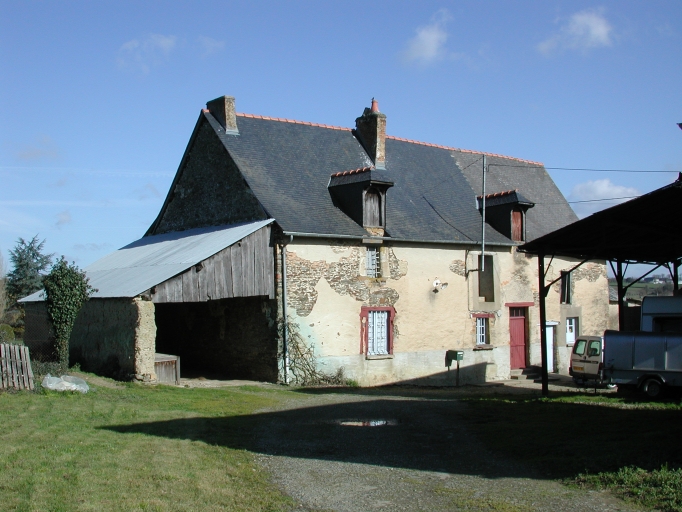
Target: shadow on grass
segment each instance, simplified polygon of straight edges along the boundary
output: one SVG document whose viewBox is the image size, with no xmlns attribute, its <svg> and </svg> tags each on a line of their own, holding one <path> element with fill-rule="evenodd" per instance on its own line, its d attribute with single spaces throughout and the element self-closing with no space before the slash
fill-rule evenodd
<svg viewBox="0 0 682 512">
<path fill-rule="evenodd" d="M 490 477 L 571 478 L 582 472 L 609 471 L 632 465 L 650 469 L 659 468 L 663 463 L 675 468 L 682 465 L 682 446 L 679 442 L 682 411 L 661 409 L 627 409 L 594 405 L 515 399 L 509 400 L 497 398 L 458 400 L 444 400 L 377 397 L 348 402 L 233 417 L 203 417 L 135 424 L 101 427 L 124 434 L 140 434 L 195 441 L 258 453 L 310 459 L 371 464 L 379 466 L 475 475 Z"/>
</svg>

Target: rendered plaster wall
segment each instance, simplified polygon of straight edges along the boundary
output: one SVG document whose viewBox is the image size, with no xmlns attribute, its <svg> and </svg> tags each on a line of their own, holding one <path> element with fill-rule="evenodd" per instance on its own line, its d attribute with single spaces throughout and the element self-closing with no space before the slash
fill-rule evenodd
<svg viewBox="0 0 682 512">
<path fill-rule="evenodd" d="M 137 375 L 148 380 L 156 380 L 154 369 L 154 359 L 156 332 L 154 303 L 145 300 L 137 299 L 92 299 L 85 303 L 75 322 L 70 341 L 70 355 L 72 364 L 79 363 L 84 370 L 112 377 L 127 378 Z"/>
<path fill-rule="evenodd" d="M 224 299 L 198 303 L 156 304 L 156 316 L 158 328 L 156 351 L 181 356 L 181 375 L 193 377 L 244 379 L 275 382 L 277 378 L 277 337 L 275 301 L 260 297 Z"/>
<path fill-rule="evenodd" d="M 493 254 L 496 295 L 492 302 L 479 300 L 477 267 L 480 247 L 394 244 L 382 246 L 382 279 L 365 278 L 365 246 L 360 243 L 298 238 L 287 246 L 287 299 L 288 313 L 303 339 L 313 347 L 323 372 L 332 373 L 343 366 L 346 375 L 363 386 L 395 382 L 442 385 L 455 378 L 452 370 L 448 373 L 444 359 L 446 349 L 465 350 L 464 359 L 461 363 L 460 383 L 469 383 L 506 379 L 510 377 L 509 324 L 509 303 L 532 303 L 528 310 L 528 364 L 540 364 L 537 259 L 510 248 L 499 248 L 485 254 Z M 361 352 L 360 315 L 361 306 L 392 306 L 396 309 L 392 359 L 369 359 Z M 589 273 L 575 278 L 575 302 L 582 301 L 597 314 L 604 310 L 602 323 L 595 319 L 586 320 L 586 328 L 595 330 L 606 324 L 608 301 L 604 266 L 595 265 Z M 489 315 L 490 344 L 483 348 L 476 345 L 476 313 Z M 448 284 L 434 293 L 434 280 Z M 550 307 L 551 314 L 560 314 L 557 304 Z M 604 289 L 604 307 L 599 303 Z M 568 268 L 572 263 L 560 262 Z"/>
</svg>

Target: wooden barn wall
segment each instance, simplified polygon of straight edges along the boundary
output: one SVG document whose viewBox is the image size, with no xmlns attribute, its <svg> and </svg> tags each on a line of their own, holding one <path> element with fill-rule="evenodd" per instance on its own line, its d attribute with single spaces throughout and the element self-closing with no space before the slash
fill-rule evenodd
<svg viewBox="0 0 682 512">
<path fill-rule="evenodd" d="M 195 266 L 155 287 L 151 300 L 156 303 L 201 302 L 219 299 L 242 297 L 266 296 L 274 300 L 275 294 L 274 261 L 274 250 L 270 243 L 271 227 L 266 226 L 202 262 L 203 268 L 199 269 Z"/>
</svg>

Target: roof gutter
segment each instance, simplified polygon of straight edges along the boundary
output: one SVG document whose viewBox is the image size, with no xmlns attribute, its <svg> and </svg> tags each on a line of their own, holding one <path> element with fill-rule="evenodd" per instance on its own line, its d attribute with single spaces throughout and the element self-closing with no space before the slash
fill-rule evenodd
<svg viewBox="0 0 682 512">
<path fill-rule="evenodd" d="M 312 238 L 341 239 L 360 240 L 360 241 L 369 239 L 376 240 L 410 243 L 434 244 L 453 245 L 478 245 L 481 241 L 474 241 L 432 240 L 406 239 L 390 237 L 366 236 L 350 235 L 332 234 L 310 233 L 301 232 L 283 231 L 283 235 L 290 236 Z M 492 243 L 488 241 L 486 245 L 506 247 L 512 247 L 520 245 L 512 242 L 508 243 Z"/>
</svg>

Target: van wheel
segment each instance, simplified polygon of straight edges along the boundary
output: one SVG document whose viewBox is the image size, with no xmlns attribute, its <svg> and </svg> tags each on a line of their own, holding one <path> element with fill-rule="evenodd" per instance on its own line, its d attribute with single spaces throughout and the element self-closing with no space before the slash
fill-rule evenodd
<svg viewBox="0 0 682 512">
<path fill-rule="evenodd" d="M 661 395 L 662 389 L 662 384 L 657 380 L 652 378 L 644 382 L 642 389 L 650 398 L 655 398 Z"/>
</svg>

